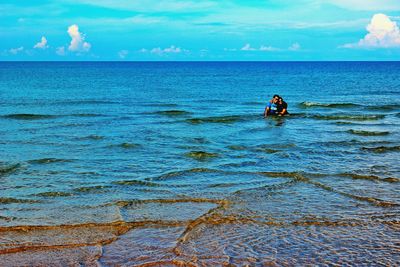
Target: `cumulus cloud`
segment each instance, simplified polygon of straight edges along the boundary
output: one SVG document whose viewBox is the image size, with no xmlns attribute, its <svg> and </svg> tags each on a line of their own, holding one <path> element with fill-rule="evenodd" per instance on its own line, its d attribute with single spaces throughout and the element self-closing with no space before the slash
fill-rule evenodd
<svg viewBox="0 0 400 267">
<path fill-rule="evenodd" d="M 59 47 L 56 49 L 56 54 L 62 56 L 66 55 L 65 54 L 65 47 L 63 46 Z"/>
<path fill-rule="evenodd" d="M 35 44 L 33 48 L 38 49 L 44 49 L 48 48 L 47 41 L 47 40 L 43 35 L 41 38 L 41 41 Z"/>
<path fill-rule="evenodd" d="M 15 48 L 11 48 L 9 51 L 9 53 L 13 54 L 14 55 L 18 54 L 18 53 L 23 51 L 24 49 L 24 47 L 20 46 L 22 47 Z"/>
<path fill-rule="evenodd" d="M 71 38 L 71 41 L 68 50 L 75 52 L 86 52 L 90 50 L 91 46 L 91 44 L 87 42 L 85 42 L 85 35 L 80 32 L 79 33 L 79 29 L 78 25 L 75 24 L 68 27 L 68 31 L 67 31 Z"/>
<path fill-rule="evenodd" d="M 118 52 L 118 56 L 122 59 L 125 59 L 126 57 L 129 53 L 130 52 L 126 50 L 122 50 Z"/>
<path fill-rule="evenodd" d="M 387 15 L 383 14 L 375 14 L 372 18 L 370 23 L 368 24 L 366 28 L 368 32 L 364 38 L 359 40 L 357 43 L 351 43 L 340 46 L 342 48 L 379 48 L 400 47 L 400 31 L 399 27 L 396 22 L 390 19 Z"/>
</svg>

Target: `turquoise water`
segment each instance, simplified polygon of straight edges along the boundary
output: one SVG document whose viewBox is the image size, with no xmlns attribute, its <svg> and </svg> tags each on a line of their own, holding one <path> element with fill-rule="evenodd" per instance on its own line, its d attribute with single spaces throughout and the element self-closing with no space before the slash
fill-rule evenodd
<svg viewBox="0 0 400 267">
<path fill-rule="evenodd" d="M 0 257 L 16 265 L 14 254 L 20 259 L 30 251 L 24 245 L 16 226 L 30 227 L 37 237 L 37 247 L 70 244 L 83 249 L 95 245 L 78 239 L 89 222 L 91 231 L 98 234 L 103 254 L 97 257 L 97 252 L 84 252 L 93 256 L 88 262 L 98 262 L 106 266 L 153 263 L 218 265 L 222 264 L 251 265 L 276 264 L 280 265 L 313 264 L 399 264 L 399 258 L 394 255 L 399 251 L 400 154 L 400 64 L 395 62 L 289 63 L 212 62 L 96 63 L 9 63 L 1 62 L 0 67 L 0 223 L 2 231 L 12 236 L 0 244 L 0 252 L 13 245 L 16 249 Z M 280 94 L 289 105 L 290 116 L 262 118 L 264 107 L 273 94 Z M 39 239 L 45 231 L 76 231 L 71 235 L 63 232 L 64 239 Z M 105 226 L 118 228 L 117 241 L 104 244 Z M 64 255 L 76 255 L 78 263 L 82 253 L 65 251 Z M 25 262 L 33 264 L 28 256 Z"/>
</svg>

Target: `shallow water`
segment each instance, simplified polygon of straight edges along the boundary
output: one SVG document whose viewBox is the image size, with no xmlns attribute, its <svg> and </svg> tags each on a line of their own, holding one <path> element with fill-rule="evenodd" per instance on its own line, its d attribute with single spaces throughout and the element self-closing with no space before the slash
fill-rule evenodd
<svg viewBox="0 0 400 267">
<path fill-rule="evenodd" d="M 246 63 L 4 63 L 0 64 L 0 239 L 0 261 L 10 266 L 33 265 L 53 265 L 119 266 L 144 265 L 211 266 L 229 264 L 244 266 L 326 264 L 399 265 L 400 215 L 400 99 L 399 63 Z M 290 116 L 263 119 L 262 114 L 266 101 L 276 93 L 281 94 L 289 105 Z"/>
</svg>

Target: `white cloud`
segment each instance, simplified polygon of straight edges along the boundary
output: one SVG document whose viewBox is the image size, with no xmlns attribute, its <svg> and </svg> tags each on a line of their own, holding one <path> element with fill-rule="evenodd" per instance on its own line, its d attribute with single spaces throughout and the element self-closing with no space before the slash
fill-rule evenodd
<svg viewBox="0 0 400 267">
<path fill-rule="evenodd" d="M 293 51 L 297 51 L 301 49 L 301 48 L 300 44 L 296 42 L 297 43 L 293 43 L 288 49 L 288 50 Z"/>
<path fill-rule="evenodd" d="M 126 57 L 129 53 L 130 52 L 126 50 L 122 50 L 118 52 L 118 56 L 122 59 L 125 59 Z"/>
<path fill-rule="evenodd" d="M 65 47 L 63 46 L 59 47 L 56 49 L 56 54 L 62 56 L 66 55 L 65 54 Z"/>
<path fill-rule="evenodd" d="M 161 54 L 163 50 L 159 47 L 157 48 L 155 48 L 151 49 L 150 53 L 157 54 Z"/>
<path fill-rule="evenodd" d="M 33 48 L 38 49 L 44 49 L 48 48 L 47 41 L 47 40 L 43 35 L 41 38 L 41 41 L 36 44 L 35 44 Z"/>
<path fill-rule="evenodd" d="M 166 53 L 180 53 L 182 52 L 181 48 L 173 46 L 172 46 L 168 48 L 165 48 L 164 51 Z"/>
<path fill-rule="evenodd" d="M 259 49 L 259 51 L 278 51 L 281 49 L 277 48 L 271 46 L 267 46 L 261 45 Z"/>
<path fill-rule="evenodd" d="M 177 47 L 173 45 L 169 46 L 171 47 L 165 48 L 163 49 L 159 47 L 148 50 L 144 48 L 138 51 L 144 53 L 149 52 L 153 54 L 158 54 L 160 55 L 166 53 L 176 53 L 174 54 L 185 52 L 189 52 L 189 50 L 183 49 L 179 47 Z"/>
<path fill-rule="evenodd" d="M 87 42 L 85 42 L 85 35 L 80 32 L 79 33 L 79 29 L 78 25 L 74 24 L 74 25 L 69 26 L 67 31 L 71 38 L 71 41 L 68 50 L 76 52 L 86 52 L 90 50 L 91 46 L 91 44 Z"/>
<path fill-rule="evenodd" d="M 364 38 L 359 40 L 357 43 L 351 43 L 340 46 L 342 48 L 379 48 L 400 47 L 400 31 L 399 27 L 396 22 L 391 20 L 387 15 L 383 14 L 375 14 L 372 18 L 370 23 L 368 24 L 366 28 L 368 32 Z"/>
<path fill-rule="evenodd" d="M 257 49 L 250 47 L 252 46 L 248 43 L 244 45 L 240 50 L 245 51 L 254 51 Z"/>
<path fill-rule="evenodd" d="M 233 48 L 224 48 L 224 51 L 228 51 L 232 52 L 237 51 L 257 51 L 268 52 L 277 51 L 281 51 L 282 49 L 271 46 L 268 46 L 262 45 L 258 48 L 250 47 L 252 46 L 248 43 L 246 43 L 243 47 L 239 49 Z"/>
<path fill-rule="evenodd" d="M 18 54 L 18 53 L 23 51 L 24 49 L 24 47 L 20 46 L 22 47 L 15 48 L 11 48 L 9 51 L 10 53 L 14 55 Z"/>
</svg>

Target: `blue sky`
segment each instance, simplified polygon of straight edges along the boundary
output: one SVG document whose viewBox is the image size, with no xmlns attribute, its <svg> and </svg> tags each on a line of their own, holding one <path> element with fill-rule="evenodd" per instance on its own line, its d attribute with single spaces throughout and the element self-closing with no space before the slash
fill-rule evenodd
<svg viewBox="0 0 400 267">
<path fill-rule="evenodd" d="M 400 0 L 246 0 L 205 0 L 201 1 L 161 0 L 23 0 L 0 0 L 0 60 L 122 60 L 129 61 L 158 60 L 333 60 L 400 60 Z"/>
</svg>

